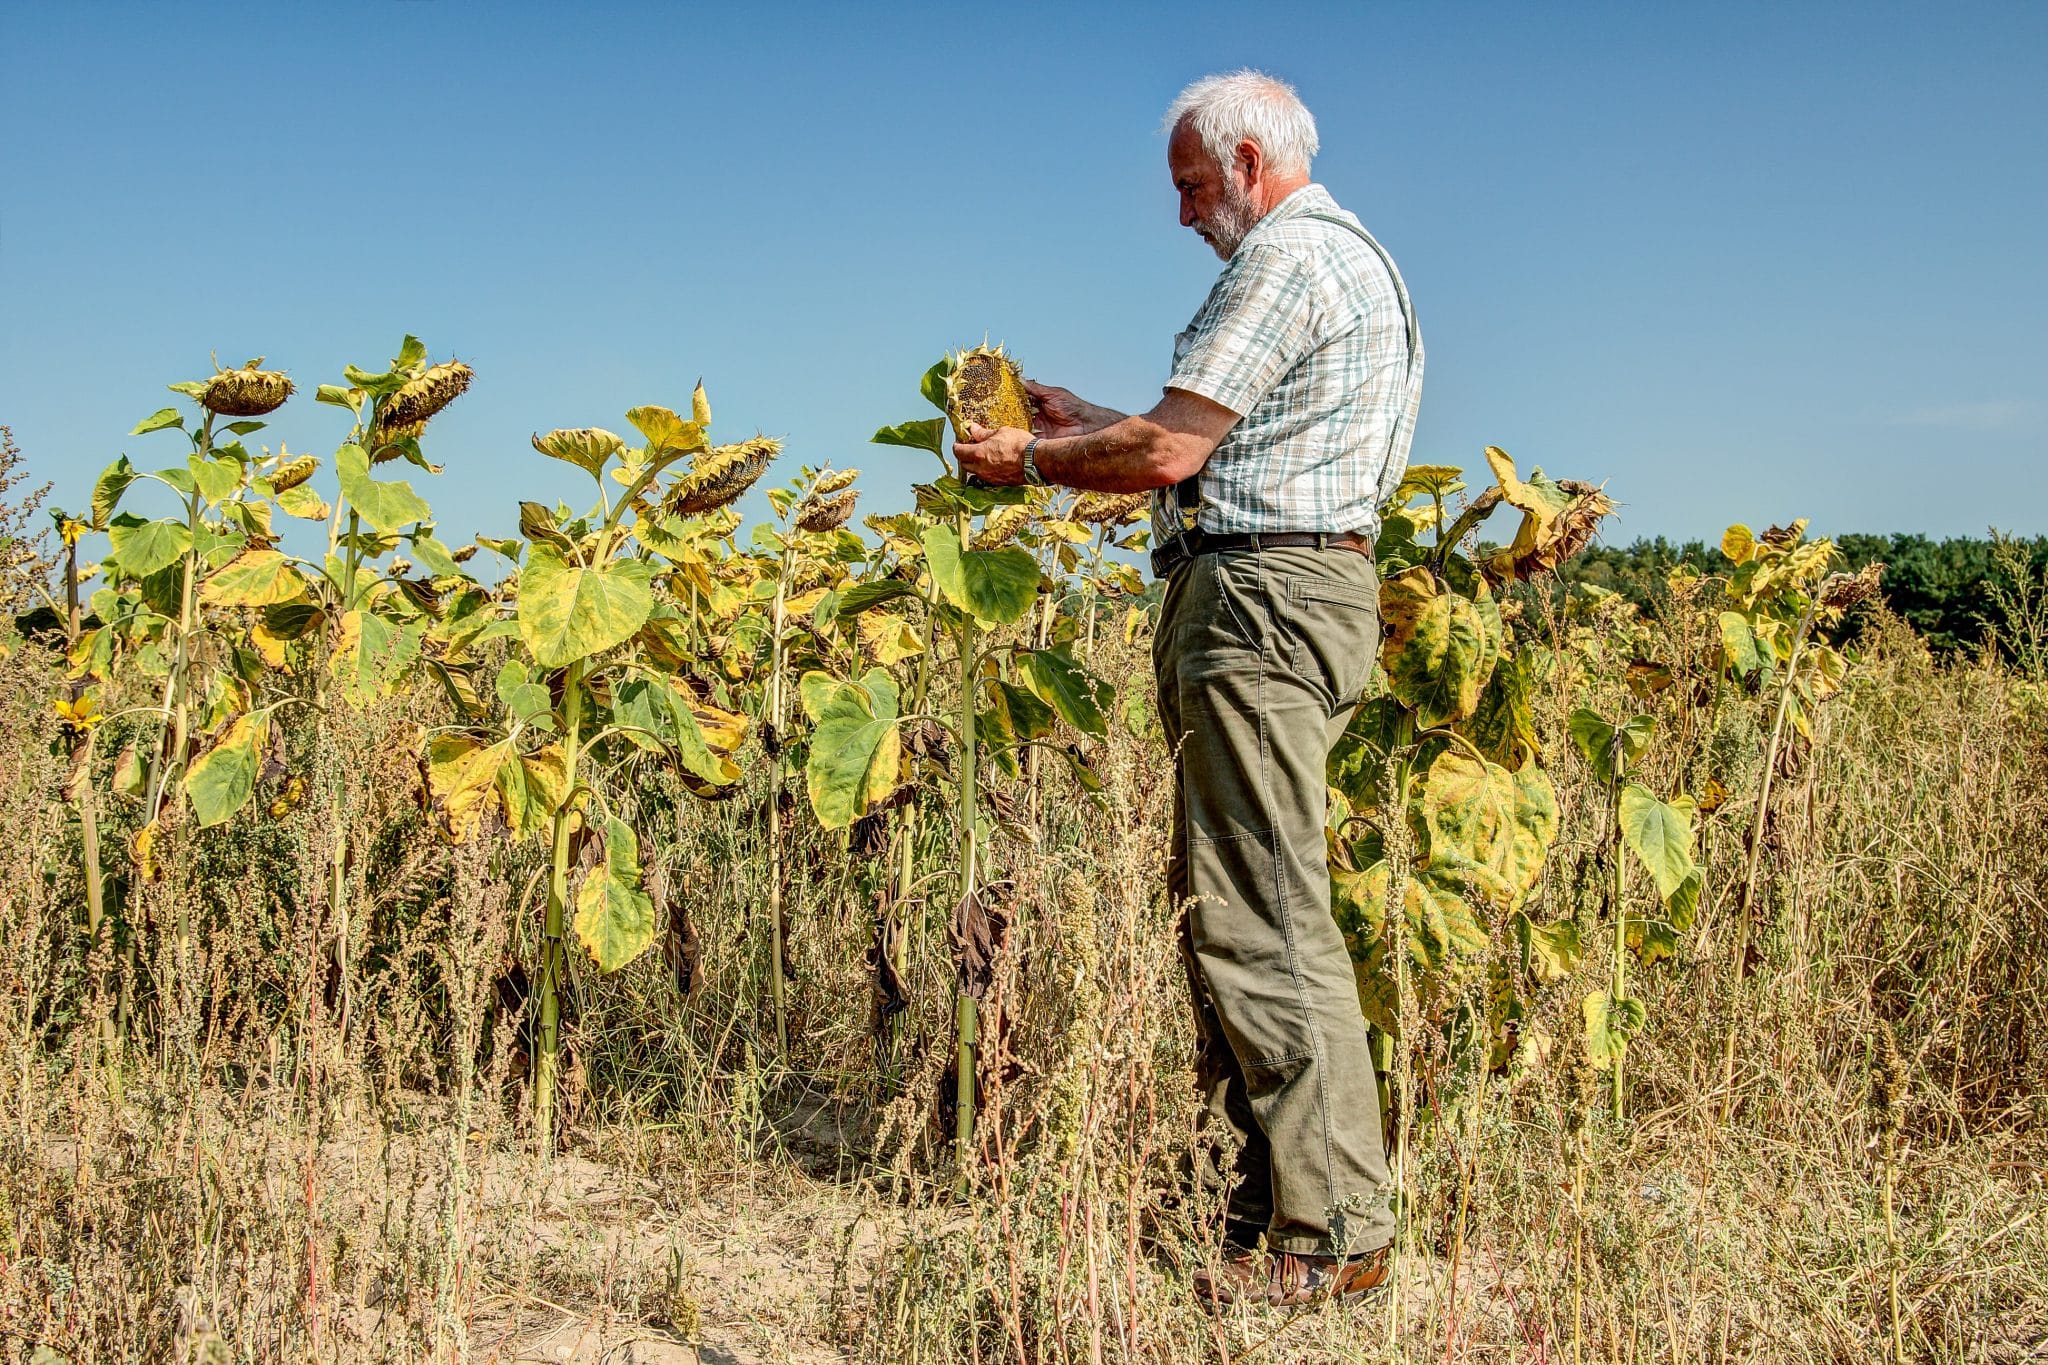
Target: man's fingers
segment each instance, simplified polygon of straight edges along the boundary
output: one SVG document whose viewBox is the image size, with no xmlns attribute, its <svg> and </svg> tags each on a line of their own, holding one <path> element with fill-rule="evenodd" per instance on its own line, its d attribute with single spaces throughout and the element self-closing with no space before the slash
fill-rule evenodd
<svg viewBox="0 0 2048 1365">
<path fill-rule="evenodd" d="M 971 443 L 980 443 L 985 441 L 994 434 L 994 429 L 983 426 L 979 423 L 969 422 L 966 435 Z"/>
<path fill-rule="evenodd" d="M 1027 394 L 1036 399 L 1042 399 L 1062 395 L 1065 391 L 1055 387 L 1044 385 L 1027 378 L 1023 381 Z"/>
</svg>

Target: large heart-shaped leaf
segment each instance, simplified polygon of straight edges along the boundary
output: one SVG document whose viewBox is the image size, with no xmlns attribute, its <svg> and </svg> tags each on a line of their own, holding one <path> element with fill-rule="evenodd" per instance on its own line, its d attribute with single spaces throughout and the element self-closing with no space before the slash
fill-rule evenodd
<svg viewBox="0 0 2048 1365">
<path fill-rule="evenodd" d="M 1036 600 L 1040 576 L 1037 562 L 1029 552 L 1013 546 L 981 551 L 963 549 L 956 529 L 949 526 L 939 526 L 926 529 L 921 539 L 934 580 L 949 602 L 987 627 L 1011 624 L 1022 618 Z"/>
<path fill-rule="evenodd" d="M 1111 696 L 1111 689 L 1072 657 L 1070 647 L 1062 645 L 1051 649 L 1019 653 L 1016 658 L 1019 674 L 1030 689 L 1057 712 L 1062 719 L 1083 733 L 1098 737 L 1106 736 L 1108 728 L 1104 708 Z"/>
<path fill-rule="evenodd" d="M 1646 1013 L 1641 1002 L 1630 998 L 1614 999 L 1606 991 L 1588 993 L 1582 1004 L 1585 1027 L 1585 1041 L 1588 1059 L 1597 1070 L 1606 1071 L 1625 1055 L 1630 1038 L 1646 1023 Z"/>
<path fill-rule="evenodd" d="M 369 454 L 360 444 L 348 443 L 336 450 L 336 468 L 341 494 L 367 524 L 380 531 L 393 532 L 430 518 L 430 507 L 404 480 L 378 480 L 372 474 Z"/>
<path fill-rule="evenodd" d="M 926 450 L 944 456 L 944 418 L 934 418 L 907 422 L 879 428 L 870 439 L 871 443 L 894 445 Z"/>
<path fill-rule="evenodd" d="M 871 669 L 857 682 L 840 684 L 826 693 L 822 687 L 806 687 L 806 705 L 817 704 L 817 718 L 806 768 L 807 790 L 819 822 L 828 829 L 845 828 L 894 790 L 901 770 L 897 686 L 884 669 Z"/>
<path fill-rule="evenodd" d="M 268 726 L 265 721 L 246 715 L 237 718 L 217 743 L 191 765 L 182 782 L 199 826 L 209 827 L 225 821 L 245 805 L 254 791 L 260 767 L 260 745 Z"/>
<path fill-rule="evenodd" d="M 193 542 L 190 529 L 183 523 L 167 519 L 147 520 L 124 514 L 114 518 L 108 529 L 113 561 L 124 575 L 134 578 L 146 578 L 174 564 L 190 549 Z"/>
<path fill-rule="evenodd" d="M 605 855 L 602 865 L 587 875 L 578 894 L 573 929 L 601 971 L 613 972 L 635 959 L 652 943 L 655 931 L 653 904 L 642 888 L 638 840 L 631 827 L 617 817 L 608 817 L 605 826 Z"/>
<path fill-rule="evenodd" d="M 1691 803 L 1665 803 L 1639 783 L 1630 782 L 1619 793 L 1620 828 L 1626 843 L 1655 879 L 1660 897 L 1670 899 L 1693 872 Z"/>
<path fill-rule="evenodd" d="M 210 605 L 260 607 L 277 605 L 303 597 L 307 586 L 306 579 L 286 556 L 275 550 L 255 549 L 245 551 L 206 580 L 201 593 L 202 600 Z"/>
<path fill-rule="evenodd" d="M 1386 580 L 1380 591 L 1381 616 L 1386 630 L 1380 655 L 1394 696 L 1416 712 L 1417 728 L 1430 729 L 1473 716 L 1495 660 L 1484 622 L 1472 602 L 1441 585 L 1426 566 L 1417 565 Z"/>
<path fill-rule="evenodd" d="M 539 542 L 534 544 L 518 585 L 517 618 L 522 638 L 541 667 L 558 668 L 609 649 L 629 639 L 649 617 L 653 607 L 652 581 L 657 567 L 650 561 L 628 559 L 586 567 L 564 558 L 553 546 Z"/>
</svg>

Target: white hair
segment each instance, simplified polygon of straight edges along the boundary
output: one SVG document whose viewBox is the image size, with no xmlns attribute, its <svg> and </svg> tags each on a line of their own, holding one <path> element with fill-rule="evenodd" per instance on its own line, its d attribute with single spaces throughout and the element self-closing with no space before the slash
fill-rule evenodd
<svg viewBox="0 0 2048 1365">
<path fill-rule="evenodd" d="M 1186 86 L 1168 108 L 1161 129 L 1169 136 L 1184 122 L 1190 122 L 1205 148 L 1222 168 L 1232 165 L 1238 145 L 1247 140 L 1257 144 L 1272 171 L 1283 175 L 1306 174 L 1320 144 L 1314 120 L 1291 85 L 1265 73 L 1248 68 L 1204 77 Z"/>
</svg>

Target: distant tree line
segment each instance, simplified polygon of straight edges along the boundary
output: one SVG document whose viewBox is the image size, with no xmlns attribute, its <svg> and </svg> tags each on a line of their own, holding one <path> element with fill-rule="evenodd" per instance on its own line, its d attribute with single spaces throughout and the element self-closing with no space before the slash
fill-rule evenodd
<svg viewBox="0 0 2048 1365">
<path fill-rule="evenodd" d="M 1847 534 L 1836 538 L 1851 571 L 1877 560 L 1887 565 L 1882 592 L 1888 607 L 1912 625 L 1937 653 L 1972 652 L 1995 634 L 2009 650 L 2012 644 L 1998 589 L 2010 594 L 2028 585 L 2017 581 L 2025 574 L 2036 591 L 2048 576 L 2048 537 L 2006 538 L 2006 553 L 2001 556 L 1995 538 L 1955 537 L 1938 540 L 1922 534 Z M 1668 571 L 1684 563 L 1707 575 L 1726 575 L 1733 567 L 1717 546 L 1698 540 L 1676 543 L 1661 537 L 1639 539 L 1626 546 L 1594 545 L 1564 565 L 1560 576 L 1567 585 L 1583 583 L 1616 592 L 1645 607 L 1665 594 Z"/>
</svg>

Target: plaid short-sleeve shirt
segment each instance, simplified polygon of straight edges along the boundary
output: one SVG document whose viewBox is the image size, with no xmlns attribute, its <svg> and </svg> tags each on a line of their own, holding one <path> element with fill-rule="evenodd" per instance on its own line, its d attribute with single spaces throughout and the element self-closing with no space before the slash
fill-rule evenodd
<svg viewBox="0 0 2048 1365">
<path fill-rule="evenodd" d="M 1309 184 L 1281 201 L 1247 234 L 1190 324 L 1176 339 L 1170 387 L 1199 394 L 1241 415 L 1195 478 L 1195 498 L 1174 487 L 1161 490 L 1154 510 L 1155 539 L 1164 541 L 1191 524 L 1213 533 L 1280 531 L 1378 531 L 1377 507 L 1404 473 L 1422 391 L 1423 353 L 1405 287 L 1390 259 L 1319 184 Z M 1353 229 L 1314 214 L 1340 218 Z"/>
</svg>

